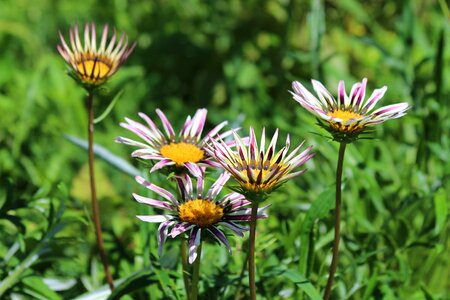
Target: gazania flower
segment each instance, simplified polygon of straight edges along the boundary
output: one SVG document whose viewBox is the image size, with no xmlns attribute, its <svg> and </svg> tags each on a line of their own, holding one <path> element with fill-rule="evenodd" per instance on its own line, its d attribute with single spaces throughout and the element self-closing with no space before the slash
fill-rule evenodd
<svg viewBox="0 0 450 300">
<path fill-rule="evenodd" d="M 232 150 L 226 143 L 220 140 L 212 140 L 212 145 L 207 149 L 211 154 L 222 166 L 226 170 L 237 180 L 241 187 L 243 193 L 264 194 L 269 193 L 276 188 L 289 179 L 304 173 L 307 170 L 293 171 L 302 165 L 314 155 L 310 153 L 311 146 L 302 152 L 298 154 L 303 142 L 289 154 L 288 153 L 290 146 L 290 138 L 288 134 L 285 145 L 277 153 L 275 149 L 278 137 L 278 128 L 276 131 L 266 151 L 265 148 L 265 129 L 263 129 L 259 148 L 254 131 L 250 126 L 249 146 L 247 147 L 239 136 L 233 131 L 236 144 L 237 152 Z"/>
<path fill-rule="evenodd" d="M 121 126 L 133 132 L 141 138 L 145 143 L 138 142 L 127 138 L 121 137 L 116 138 L 116 142 L 132 145 L 140 148 L 132 153 L 132 157 L 137 157 L 146 160 L 151 160 L 158 161 L 152 168 L 150 172 L 169 166 L 173 166 L 177 169 L 186 168 L 196 177 L 201 176 L 201 172 L 200 167 L 212 166 L 215 167 L 221 167 L 218 163 L 212 161 L 210 156 L 205 151 L 206 144 L 210 137 L 218 134 L 219 132 L 227 123 L 226 121 L 221 123 L 214 128 L 201 140 L 202 133 L 205 123 L 207 113 L 207 109 L 198 109 L 193 118 L 188 116 L 186 122 L 177 137 L 169 121 L 161 110 L 157 109 L 156 112 L 161 120 L 166 134 L 163 134 L 149 117 L 143 113 L 138 114 L 146 122 L 148 126 L 142 124 L 125 117 L 126 123 L 120 123 Z M 223 138 L 231 134 L 231 130 L 218 135 Z"/>
<path fill-rule="evenodd" d="M 91 89 L 103 84 L 110 77 L 114 74 L 128 57 L 135 47 L 136 43 L 128 48 L 128 37 L 123 33 L 116 45 L 116 31 L 107 45 L 108 25 L 105 24 L 99 47 L 97 49 L 97 41 L 95 27 L 94 23 L 91 24 L 91 31 L 87 22 L 84 32 L 84 45 L 82 45 L 79 34 L 77 25 L 69 31 L 70 37 L 70 43 L 71 47 L 68 46 L 60 32 L 61 45 L 57 45 L 57 49 L 66 62 L 71 66 L 72 70 L 70 74 L 86 88 Z"/>
<path fill-rule="evenodd" d="M 295 100 L 308 110 L 326 122 L 321 124 L 324 127 L 332 134 L 334 140 L 348 143 L 357 139 L 359 134 L 363 132 L 375 124 L 381 123 L 388 120 L 398 118 L 406 114 L 410 106 L 406 103 L 401 103 L 385 106 L 371 112 L 377 103 L 384 95 L 387 89 L 386 85 L 379 89 L 374 90 L 370 97 L 365 101 L 367 79 L 365 78 L 360 82 L 354 84 L 349 95 L 346 94 L 344 81 L 340 81 L 338 88 L 338 96 L 337 101 L 321 83 L 312 79 L 312 84 L 318 98 L 311 93 L 298 81 L 294 81 L 292 85 L 294 92 L 291 92 Z"/>
<path fill-rule="evenodd" d="M 155 223 L 161 223 L 158 229 L 158 233 L 159 255 L 161 255 L 163 246 L 166 240 L 167 236 L 174 238 L 183 233 L 188 233 L 189 253 L 189 263 L 193 263 L 197 256 L 197 249 L 201 242 L 201 237 L 207 232 L 215 238 L 231 252 L 230 246 L 225 234 L 220 227 L 227 229 L 237 235 L 242 237 L 244 232 L 249 229 L 237 223 L 248 221 L 251 219 L 250 209 L 244 207 L 251 203 L 246 200 L 244 196 L 234 192 L 226 195 L 218 200 L 215 200 L 224 185 L 228 180 L 230 176 L 228 173 L 222 173 L 206 194 L 204 192 L 204 183 L 203 176 L 197 177 L 197 183 L 195 193 L 191 179 L 186 173 L 176 177 L 181 197 L 177 197 L 168 191 L 147 181 L 138 175 L 136 181 L 165 199 L 163 200 L 157 200 L 135 194 L 133 194 L 134 198 L 139 202 L 150 206 L 168 211 L 170 213 L 166 214 L 147 216 L 136 216 L 143 221 Z M 264 208 L 259 209 L 258 218 L 265 218 L 268 216 L 263 213 Z"/>
</svg>

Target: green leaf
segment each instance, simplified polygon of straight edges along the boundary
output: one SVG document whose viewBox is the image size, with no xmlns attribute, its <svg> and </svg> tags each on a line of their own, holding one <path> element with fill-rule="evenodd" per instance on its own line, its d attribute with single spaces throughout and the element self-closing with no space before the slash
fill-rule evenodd
<svg viewBox="0 0 450 300">
<path fill-rule="evenodd" d="M 445 226 L 447 215 L 448 208 L 446 191 L 441 187 L 438 190 L 434 196 L 434 202 L 436 218 L 435 231 L 436 235 L 437 233 L 438 235 Z"/>
<path fill-rule="evenodd" d="M 38 277 L 32 276 L 34 277 L 27 277 L 23 279 L 22 278 L 22 282 L 25 286 L 26 293 L 32 295 L 34 298 L 39 299 L 48 300 L 57 299 L 55 300 L 61 299 L 61 297 L 48 287 L 43 280 L 39 277 Z"/>
<path fill-rule="evenodd" d="M 104 120 L 112 110 L 116 103 L 123 93 L 123 90 L 120 90 L 113 99 L 103 113 L 98 117 L 94 119 L 94 124 L 97 124 Z"/>
<path fill-rule="evenodd" d="M 322 298 L 320 294 L 316 289 L 310 282 L 306 277 L 296 271 L 288 269 L 284 271 L 281 275 L 288 279 L 298 286 L 301 289 L 313 300 L 321 300 Z"/>
<path fill-rule="evenodd" d="M 106 161 L 118 169 L 134 177 L 141 174 L 140 171 L 126 161 L 108 150 L 100 145 L 94 144 L 94 153 L 98 156 Z M 76 145 L 84 149 L 88 149 L 88 145 L 87 141 L 81 139 L 70 135 L 65 135 L 65 138 Z"/>
<path fill-rule="evenodd" d="M 140 271 L 133 274 L 125 279 L 121 284 L 117 286 L 107 299 L 110 300 L 120 299 L 123 296 L 129 293 L 143 288 L 153 283 L 159 282 L 157 281 L 154 271 L 151 269 L 144 269 Z"/>
<path fill-rule="evenodd" d="M 300 236 L 300 243 L 299 266 L 299 270 L 301 274 L 306 275 L 308 268 L 308 257 L 310 257 L 310 251 L 312 250 L 310 246 L 312 242 L 311 240 L 313 237 L 312 233 L 315 221 L 328 215 L 329 211 L 335 207 L 334 196 L 335 195 L 334 186 L 330 186 L 330 187 L 320 194 L 316 200 L 312 204 L 306 215 L 302 225 Z"/>
</svg>

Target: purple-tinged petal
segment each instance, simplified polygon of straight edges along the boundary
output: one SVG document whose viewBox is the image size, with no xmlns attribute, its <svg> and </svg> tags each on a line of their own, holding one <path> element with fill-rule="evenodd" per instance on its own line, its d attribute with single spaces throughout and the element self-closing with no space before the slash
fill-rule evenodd
<svg viewBox="0 0 450 300">
<path fill-rule="evenodd" d="M 170 204 L 166 202 L 157 200 L 150 198 L 141 196 L 137 194 L 134 193 L 132 194 L 136 201 L 140 202 L 141 203 L 146 204 L 150 206 L 162 209 L 166 209 L 171 210 L 173 209 L 173 206 Z"/>
<path fill-rule="evenodd" d="M 213 226 L 209 227 L 206 229 L 211 232 L 213 235 L 213 236 L 217 238 L 219 242 L 223 244 L 228 250 L 231 255 L 231 251 L 232 252 L 228 241 L 225 235 L 220 230 Z"/>
<path fill-rule="evenodd" d="M 217 180 L 216 180 L 207 193 L 206 198 L 209 199 L 215 199 L 215 198 L 229 179 L 230 178 L 230 174 L 228 173 L 222 173 Z"/>
<path fill-rule="evenodd" d="M 354 106 L 354 111 L 359 111 L 362 105 L 363 101 L 365 97 L 366 88 L 367 84 L 367 78 L 363 78 L 359 92 L 357 98 L 356 102 Z"/>
<path fill-rule="evenodd" d="M 185 162 L 184 165 L 189 171 L 193 176 L 197 178 L 203 176 L 203 173 L 200 167 L 195 163 L 189 162 Z"/>
<path fill-rule="evenodd" d="M 191 232 L 189 240 L 189 244 L 188 257 L 189 264 L 193 263 L 197 257 L 197 250 L 201 242 L 201 228 L 197 227 L 194 227 Z"/>
<path fill-rule="evenodd" d="M 361 111 L 361 113 L 366 114 L 364 113 L 370 112 L 380 99 L 383 97 L 387 90 L 387 86 L 383 86 L 383 87 L 379 89 L 375 89 L 372 94 L 366 102 Z"/>
<path fill-rule="evenodd" d="M 404 102 L 403 103 L 399 103 L 386 106 L 380 108 L 372 113 L 371 115 L 374 116 L 380 117 L 380 116 L 396 114 L 396 113 L 400 113 L 409 109 L 409 107 L 408 103 Z"/>
<path fill-rule="evenodd" d="M 344 109 L 349 103 L 349 99 L 346 93 L 345 88 L 345 84 L 343 80 L 342 79 L 339 83 L 338 88 L 338 95 L 339 109 Z"/>
<path fill-rule="evenodd" d="M 138 215 L 136 217 L 143 221 L 153 223 L 158 223 L 173 219 L 172 218 L 172 216 L 166 215 L 154 215 L 150 216 Z"/>
<path fill-rule="evenodd" d="M 191 137 L 195 137 L 197 142 L 200 140 L 200 136 L 203 130 L 205 123 L 206 119 L 207 111 L 206 109 L 199 109 L 193 117 L 191 129 L 189 134 Z"/>
<path fill-rule="evenodd" d="M 178 204 L 178 200 L 173 196 L 173 194 L 166 190 L 160 187 L 149 182 L 142 177 L 140 176 L 136 176 L 135 178 L 138 183 L 145 186 L 145 187 L 161 196 L 166 199 L 175 204 Z"/>
<path fill-rule="evenodd" d="M 312 83 L 313 87 L 322 103 L 322 106 L 325 107 L 330 110 L 330 109 L 334 109 L 336 106 L 336 101 L 332 95 L 329 92 L 320 82 L 316 80 L 312 80 Z"/>
<path fill-rule="evenodd" d="M 196 225 L 184 222 L 183 223 L 179 223 L 174 226 L 171 231 L 169 235 L 173 238 L 174 238 L 180 234 L 185 232 L 195 227 L 195 226 Z"/>
<path fill-rule="evenodd" d="M 156 112 L 160 118 L 163 124 L 163 126 L 167 134 L 172 141 L 176 140 L 175 139 L 175 133 L 169 121 L 165 115 L 160 109 L 156 109 Z"/>
<path fill-rule="evenodd" d="M 176 163 L 169 159 L 163 159 L 157 163 L 151 168 L 150 173 L 154 172 L 155 171 L 170 165 L 174 165 Z"/>
<path fill-rule="evenodd" d="M 223 221 L 216 224 L 221 225 L 227 228 L 237 235 L 242 237 L 245 234 L 242 234 L 250 229 L 247 227 L 236 224 L 230 221 Z"/>
<path fill-rule="evenodd" d="M 169 227 L 176 223 L 176 221 L 170 220 L 169 220 L 160 224 L 159 228 L 158 229 L 158 233 L 157 237 L 158 241 L 158 255 L 161 256 L 164 243 L 165 243 L 168 233 Z"/>
</svg>

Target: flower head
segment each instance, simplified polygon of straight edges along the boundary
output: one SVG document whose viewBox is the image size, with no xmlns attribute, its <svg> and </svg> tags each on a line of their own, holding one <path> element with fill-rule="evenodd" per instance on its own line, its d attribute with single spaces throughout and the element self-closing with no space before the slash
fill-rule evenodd
<svg viewBox="0 0 450 300">
<path fill-rule="evenodd" d="M 138 157 L 145 160 L 151 160 L 158 161 L 152 168 L 150 172 L 169 166 L 175 167 L 175 169 L 186 168 L 196 177 L 201 176 L 201 167 L 206 166 L 221 167 L 218 163 L 212 161 L 210 156 L 205 151 L 206 144 L 210 137 L 218 134 L 219 132 L 227 123 L 226 121 L 221 123 L 214 128 L 201 140 L 202 133 L 205 123 L 207 113 L 207 109 L 198 109 L 193 118 L 188 116 L 185 123 L 177 137 L 171 124 L 162 111 L 158 109 L 156 111 L 163 124 L 165 135 L 160 131 L 152 120 L 148 116 L 143 113 L 138 114 L 146 122 L 148 126 L 142 124 L 125 117 L 126 123 L 121 123 L 121 126 L 133 132 L 141 138 L 145 143 L 135 141 L 127 138 L 121 137 L 116 138 L 116 142 L 127 144 L 139 147 L 140 148 L 132 153 L 132 157 Z M 223 138 L 231 134 L 231 131 L 227 131 L 219 135 Z"/>
<path fill-rule="evenodd" d="M 242 237 L 247 228 L 239 224 L 241 222 L 250 221 L 251 215 L 250 209 L 244 207 L 250 204 L 243 195 L 234 192 L 226 195 L 218 200 L 216 200 L 217 196 L 230 176 L 228 173 L 223 173 L 205 194 L 204 189 L 204 181 L 203 176 L 198 177 L 195 191 L 190 177 L 186 173 L 176 177 L 181 197 L 177 197 L 168 191 L 147 181 L 140 176 L 136 177 L 136 181 L 165 199 L 163 200 L 157 200 L 135 194 L 133 194 L 134 198 L 139 202 L 150 206 L 168 211 L 168 214 L 145 216 L 136 216 L 143 221 L 161 223 L 158 229 L 159 256 L 161 255 L 163 246 L 166 240 L 167 236 L 174 238 L 183 233 L 188 233 L 189 253 L 189 263 L 191 263 L 197 258 L 197 249 L 200 244 L 202 234 L 208 232 L 231 252 L 230 246 L 225 234 L 219 227 L 227 229 L 237 235 Z M 263 213 L 267 206 L 258 210 L 258 218 L 265 218 L 268 216 Z"/>
<path fill-rule="evenodd" d="M 266 151 L 265 148 L 265 128 L 263 130 L 259 149 L 253 128 L 250 128 L 249 146 L 247 147 L 239 136 L 233 131 L 236 144 L 237 152 L 233 151 L 224 141 L 212 140 L 212 145 L 207 149 L 211 154 L 222 166 L 226 170 L 237 180 L 241 187 L 242 193 L 255 196 L 267 194 L 288 180 L 305 172 L 307 170 L 302 170 L 294 172 L 292 171 L 301 166 L 314 155 L 310 152 L 311 146 L 302 152 L 298 154 L 303 142 L 288 155 L 290 144 L 290 138 L 288 134 L 285 146 L 277 152 L 275 149 L 278 137 L 278 128 L 276 131 Z"/>
<path fill-rule="evenodd" d="M 359 135 L 375 124 L 381 123 L 387 120 L 398 118 L 406 114 L 410 106 L 406 103 L 400 103 L 382 107 L 372 112 L 371 111 L 379 100 L 383 97 L 387 89 L 386 85 L 379 89 L 374 90 L 370 97 L 364 102 L 367 80 L 365 77 L 361 82 L 354 84 L 349 95 L 346 94 L 344 81 L 339 81 L 337 101 L 321 83 L 312 79 L 312 84 L 318 98 L 311 93 L 298 81 L 294 81 L 292 85 L 294 92 L 291 92 L 295 100 L 308 110 L 317 115 L 321 119 L 325 121 L 320 124 L 332 134 L 334 140 L 347 143 L 351 142 L 357 139 Z"/>
<path fill-rule="evenodd" d="M 93 22 L 90 27 L 87 22 L 84 32 L 84 45 L 82 45 L 79 34 L 77 25 L 69 31 L 70 37 L 70 43 L 71 47 L 66 43 L 61 32 L 59 32 L 61 45 L 57 45 L 57 49 L 66 62 L 71 66 L 71 70 L 70 75 L 83 85 L 86 89 L 91 90 L 101 85 L 118 70 L 121 65 L 128 57 L 135 47 L 136 43 L 128 48 L 128 37 L 123 33 L 116 45 L 116 31 L 107 45 L 108 25 L 105 25 L 103 31 L 99 47 L 97 47 L 97 40 L 95 26 Z"/>
</svg>

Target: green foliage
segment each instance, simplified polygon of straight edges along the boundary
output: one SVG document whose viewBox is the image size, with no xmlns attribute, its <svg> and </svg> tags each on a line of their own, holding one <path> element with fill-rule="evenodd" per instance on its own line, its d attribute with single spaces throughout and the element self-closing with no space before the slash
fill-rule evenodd
<svg viewBox="0 0 450 300">
<path fill-rule="evenodd" d="M 136 120 L 139 110 L 156 119 L 155 108 L 161 108 L 179 129 L 188 114 L 202 107 L 208 108 L 207 128 L 225 120 L 245 133 L 251 124 L 259 134 L 264 126 L 270 134 L 278 127 L 283 136 L 290 132 L 293 145 L 305 139 L 307 145 L 314 145 L 315 157 L 307 164 L 308 172 L 278 188 L 265 202 L 271 204 L 268 219 L 258 222 L 257 259 L 258 293 L 262 299 L 296 299 L 317 296 L 325 286 L 333 239 L 332 192 L 338 144 L 321 137 L 327 133 L 315 124 L 315 118 L 292 100 L 288 92 L 292 80 L 298 80 L 308 86 L 311 78 L 321 80 L 331 91 L 342 78 L 349 85 L 367 76 L 370 90 L 387 84 L 388 91 L 380 103 L 385 105 L 407 100 L 413 109 L 403 118 L 374 127 L 373 140 L 360 140 L 348 146 L 344 167 L 343 217 L 341 252 L 333 295 L 334 299 L 444 299 L 448 296 L 450 272 L 449 258 L 450 124 L 450 61 L 449 16 L 445 1 L 296 1 L 292 0 L 230 1 L 139 1 L 117 0 L 106 3 L 91 1 L 1 0 L 0 5 L 0 172 L 0 297 L 48 299 L 149 299 L 185 299 L 177 240 L 168 239 L 162 258 L 157 257 L 156 226 L 138 221 L 134 215 L 154 213 L 153 209 L 134 203 L 132 192 L 144 193 L 134 181 L 134 174 L 145 174 L 155 183 L 170 189 L 162 175 L 148 175 L 146 166 L 129 158 L 131 147 L 113 143 L 116 136 L 132 136 L 118 125 L 126 117 Z M 98 151 L 96 169 L 102 176 L 98 185 L 105 243 L 117 289 L 110 296 L 98 258 L 90 216 L 90 202 L 82 196 L 88 192 L 88 186 L 82 184 L 86 174 L 87 154 L 83 147 L 87 134 L 86 95 L 65 72 L 67 68 L 55 49 L 59 30 L 67 39 L 69 27 L 93 20 L 99 26 L 106 22 L 139 43 L 134 52 L 95 100 L 95 116 L 102 116 L 94 135 Z M 203 248 L 200 295 L 207 299 L 234 299 L 238 290 L 241 300 L 248 297 L 248 283 L 244 272 L 246 240 L 230 238 L 233 251 L 231 257 L 222 247 L 208 243 Z"/>
</svg>

